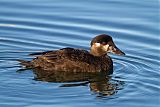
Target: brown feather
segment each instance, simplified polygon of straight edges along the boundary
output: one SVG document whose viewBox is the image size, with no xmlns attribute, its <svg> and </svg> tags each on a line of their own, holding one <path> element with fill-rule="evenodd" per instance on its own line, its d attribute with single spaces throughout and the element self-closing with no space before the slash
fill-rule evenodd
<svg viewBox="0 0 160 107">
<path fill-rule="evenodd" d="M 43 55 L 39 56 L 31 61 L 32 65 L 35 67 L 40 67 L 45 70 L 59 71 L 74 72 L 99 72 L 103 71 L 112 70 L 112 61 L 109 56 L 102 56 L 100 57 L 91 55 L 88 51 L 77 49 L 69 48 L 65 48 L 57 51 L 51 51 L 44 54 Z M 108 64 L 111 65 L 111 66 L 107 66 Z"/>
</svg>

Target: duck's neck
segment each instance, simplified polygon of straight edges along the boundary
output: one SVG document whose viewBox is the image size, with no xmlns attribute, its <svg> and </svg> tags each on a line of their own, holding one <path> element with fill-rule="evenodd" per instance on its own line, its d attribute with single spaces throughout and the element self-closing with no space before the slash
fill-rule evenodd
<svg viewBox="0 0 160 107">
<path fill-rule="evenodd" d="M 94 55 L 95 56 L 100 56 L 98 57 L 106 55 L 106 51 L 105 53 L 101 48 L 95 48 L 93 45 L 90 50 L 90 54 Z"/>
</svg>

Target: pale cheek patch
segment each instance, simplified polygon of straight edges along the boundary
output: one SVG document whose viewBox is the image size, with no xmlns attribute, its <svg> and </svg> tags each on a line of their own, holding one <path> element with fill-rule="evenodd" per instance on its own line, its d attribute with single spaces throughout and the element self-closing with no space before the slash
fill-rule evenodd
<svg viewBox="0 0 160 107">
<path fill-rule="evenodd" d="M 105 51 L 107 51 L 109 47 L 108 43 L 107 45 L 104 45 L 103 47 Z"/>
<path fill-rule="evenodd" d="M 99 43 L 95 43 L 96 48 L 97 47 L 100 47 L 101 44 Z"/>
</svg>

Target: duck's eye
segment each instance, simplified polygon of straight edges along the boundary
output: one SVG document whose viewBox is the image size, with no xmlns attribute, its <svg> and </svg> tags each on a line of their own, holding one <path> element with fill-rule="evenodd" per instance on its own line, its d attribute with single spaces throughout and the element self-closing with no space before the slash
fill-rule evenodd
<svg viewBox="0 0 160 107">
<path fill-rule="evenodd" d="M 103 45 L 104 45 L 108 44 L 105 42 L 100 43 Z"/>
</svg>

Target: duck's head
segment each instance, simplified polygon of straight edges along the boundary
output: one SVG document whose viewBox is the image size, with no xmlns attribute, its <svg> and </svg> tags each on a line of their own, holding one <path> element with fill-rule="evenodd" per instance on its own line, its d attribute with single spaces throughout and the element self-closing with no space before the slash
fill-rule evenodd
<svg viewBox="0 0 160 107">
<path fill-rule="evenodd" d="M 99 35 L 93 38 L 91 42 L 91 48 L 90 53 L 95 56 L 100 56 L 104 55 L 108 53 L 112 53 L 120 55 L 124 55 L 126 54 L 119 49 L 117 47 L 114 43 L 111 36 L 104 34 L 100 34 L 102 35 Z"/>
</svg>

